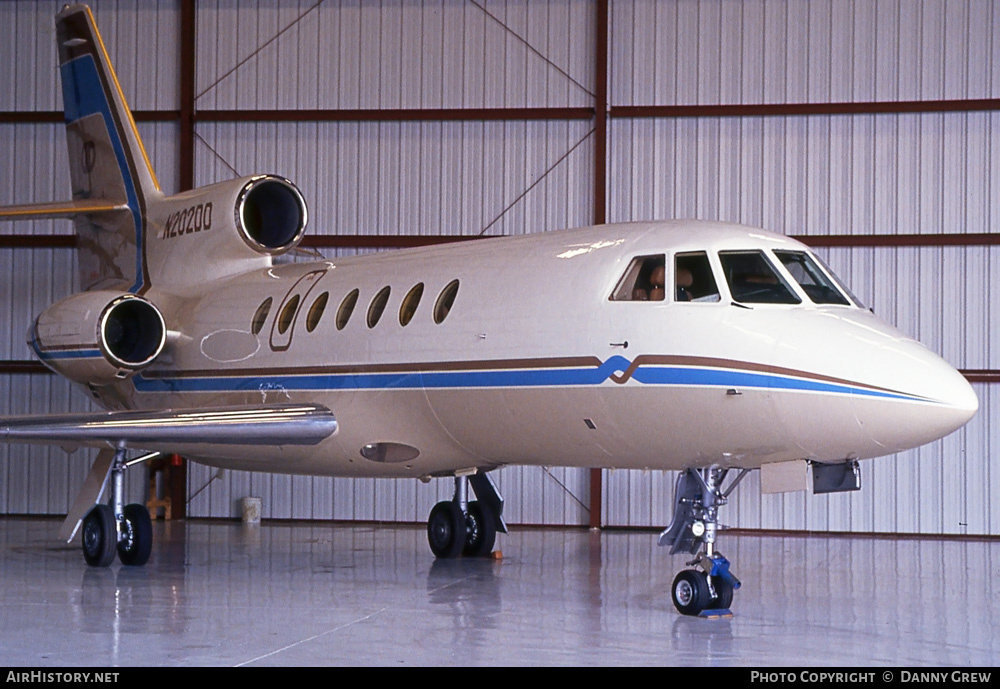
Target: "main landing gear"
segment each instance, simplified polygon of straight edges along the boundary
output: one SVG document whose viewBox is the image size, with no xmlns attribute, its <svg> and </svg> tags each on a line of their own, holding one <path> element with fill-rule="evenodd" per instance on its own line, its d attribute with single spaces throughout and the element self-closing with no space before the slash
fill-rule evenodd
<svg viewBox="0 0 1000 689">
<path fill-rule="evenodd" d="M 492 553 L 497 532 L 507 533 L 506 525 L 502 519 L 503 501 L 492 481 L 487 474 L 455 476 L 455 492 L 452 500 L 437 503 L 431 511 L 428 521 L 428 539 L 431 550 L 437 558 L 484 557 Z M 478 500 L 467 500 L 470 483 Z"/>
<path fill-rule="evenodd" d="M 730 470 L 710 467 L 702 469 L 688 469 L 679 475 L 675 486 L 674 513 L 671 525 L 660 534 L 658 545 L 670 546 L 672 555 L 683 551 L 698 555 L 686 565 L 696 568 L 680 571 L 672 583 L 671 594 L 675 606 L 681 614 L 697 616 L 708 610 L 720 615 L 727 613 L 732 603 L 734 592 L 742 585 L 730 571 L 730 562 L 714 548 L 718 526 L 718 508 L 727 503 L 729 496 L 749 470 L 743 469 L 724 492 L 720 488 Z"/>
<path fill-rule="evenodd" d="M 122 564 L 132 566 L 142 566 L 149 560 L 152 547 L 152 528 L 150 514 L 146 507 L 140 504 L 124 505 L 124 474 L 127 467 L 136 463 L 150 459 L 159 455 L 148 455 L 127 463 L 124 450 L 117 450 L 110 469 L 112 494 L 111 505 L 103 504 L 95 505 L 83 519 L 82 528 L 82 548 L 86 562 L 91 566 L 102 567 L 109 566 L 117 553 Z"/>
</svg>

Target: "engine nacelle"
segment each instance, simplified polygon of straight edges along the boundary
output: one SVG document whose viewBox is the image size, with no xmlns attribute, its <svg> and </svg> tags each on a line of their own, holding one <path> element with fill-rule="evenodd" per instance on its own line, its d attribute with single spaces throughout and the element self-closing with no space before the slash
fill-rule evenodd
<svg viewBox="0 0 1000 689">
<path fill-rule="evenodd" d="M 166 326 L 160 311 L 149 301 L 139 296 L 111 291 L 93 291 L 74 295 L 51 306 L 38 317 L 29 336 L 29 342 L 42 362 L 56 372 L 76 382 L 101 385 L 127 378 L 151 364 L 163 350 L 166 339 Z"/>
<path fill-rule="evenodd" d="M 255 251 L 276 255 L 284 253 L 298 245 L 303 236 L 308 217 L 305 201 L 296 186 L 289 181 L 272 175 L 254 176 L 243 185 L 237 197 L 235 209 L 235 217 L 237 228 L 243 240 Z"/>
<path fill-rule="evenodd" d="M 230 245 L 227 240 L 235 239 L 258 254 L 276 256 L 293 249 L 302 239 L 308 219 L 308 211 L 302 194 L 291 181 L 275 175 L 257 175 L 211 185 L 170 197 L 159 204 L 155 212 L 158 238 L 169 241 L 192 235 L 202 235 L 207 242 L 210 234 L 212 244 L 229 247 L 229 254 L 238 252 L 238 246 Z"/>
</svg>

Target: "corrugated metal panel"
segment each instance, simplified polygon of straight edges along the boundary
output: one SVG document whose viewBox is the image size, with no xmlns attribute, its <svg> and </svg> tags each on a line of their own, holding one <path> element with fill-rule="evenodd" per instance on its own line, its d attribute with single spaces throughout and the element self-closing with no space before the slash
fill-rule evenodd
<svg viewBox="0 0 1000 689">
<path fill-rule="evenodd" d="M 3 276 L 4 305 L 0 313 L 0 359 L 30 359 L 33 355 L 25 343 L 25 333 L 35 317 L 50 304 L 73 293 L 78 287 L 76 251 L 62 249 L 5 250 L 0 250 L 0 272 Z M 0 514 L 60 514 L 66 511 L 83 482 L 95 453 L 82 450 L 68 456 L 59 448 L 0 444 Z M 0 204 L 70 199 L 64 126 L 51 124 L 33 125 L 0 125 L 0 145 L 7 153 L 0 162 Z M 8 400 L 0 415 L 54 413 L 92 409 L 88 397 L 61 378 L 45 375 L 0 375 L 0 399 Z M 140 124 L 139 128 L 165 191 L 177 187 L 176 151 L 177 125 L 172 123 Z M 3 233 L 32 234 L 72 233 L 72 224 L 66 220 L 9 223 Z M 143 502 L 147 491 L 144 470 L 128 472 L 128 499 Z"/>
<path fill-rule="evenodd" d="M 0 270 L 2 274 L 5 307 L 0 316 L 0 358 L 15 359 L 31 358 L 25 343 L 25 331 L 36 315 L 52 303 L 71 294 L 79 288 L 76 253 L 68 249 L 0 250 Z M 0 125 L 0 145 L 6 144 L 11 155 L 0 160 L 0 204 L 26 203 L 67 200 L 71 196 L 68 175 L 64 126 L 51 124 L 35 125 Z M 163 188 L 168 193 L 177 188 L 178 173 L 176 158 L 177 125 L 172 123 L 145 123 L 138 127 Z M 42 221 L 5 223 L 4 234 L 72 234 L 72 223 L 68 220 L 47 220 Z"/>
<path fill-rule="evenodd" d="M 95 455 L 94 451 L 80 450 L 69 455 L 58 447 L 0 444 L 0 514 L 65 514 L 84 480 Z M 3 415 L 36 414 L 88 411 L 94 409 L 87 397 L 67 381 L 56 376 L 42 375 L 0 375 L 0 398 L 5 400 Z M 127 473 L 127 494 L 132 501 L 144 501 L 146 493 L 145 474 L 139 469 Z"/>
<path fill-rule="evenodd" d="M 289 176 L 302 190 L 310 207 L 312 234 L 384 234 L 477 235 L 485 229 L 487 235 L 512 235 L 590 224 L 593 192 L 587 182 L 592 164 L 593 147 L 587 122 L 489 122 L 403 123 L 293 123 L 199 124 L 197 131 L 201 139 L 196 148 L 196 185 L 206 184 L 234 176 L 233 168 L 241 175 L 267 171 Z"/>
<path fill-rule="evenodd" d="M 411 479 L 390 480 L 330 478 L 227 471 L 189 463 L 188 474 L 189 497 L 188 514 L 192 517 L 236 518 L 241 515 L 241 500 L 245 497 L 262 497 L 264 518 L 287 519 L 323 519 L 425 523 L 434 503 L 452 498 L 453 483 L 452 479 L 436 479 L 427 484 Z M 509 467 L 491 474 L 506 499 L 504 515 L 509 524 L 584 525 L 588 523 L 589 478 L 587 470 L 559 468 Z"/>
<path fill-rule="evenodd" d="M 1000 329 L 1000 307 L 992 297 L 1000 287 L 1000 276 L 991 268 L 1000 258 L 1000 247 L 984 247 L 850 248 L 820 249 L 816 250 L 865 304 L 874 309 L 875 313 L 907 334 L 919 340 L 957 367 L 968 369 L 1000 369 L 1000 353 L 992 344 L 990 334 Z"/>
<path fill-rule="evenodd" d="M 1000 217 L 1000 163 L 991 143 L 1000 133 L 1000 112 L 764 117 L 613 119 L 610 126 L 609 219 L 616 221 L 674 217 L 695 217 L 742 222 L 792 234 L 970 233 L 991 231 L 993 218 Z"/>
<path fill-rule="evenodd" d="M 53 17 L 57 6 L 53 3 L 8 2 L 0 4 L 0 23 L 7 28 L 4 39 L 0 45 L 0 108 L 7 110 L 55 110 L 61 107 L 61 93 L 58 78 L 54 22 Z"/>
<path fill-rule="evenodd" d="M 612 4 L 611 89 L 613 105 L 645 105 L 924 100 L 994 98 L 1000 95 L 1000 80 L 993 79 L 1000 47 L 993 37 L 1000 15 L 990 0 L 947 1 L 865 0 L 754 0 L 720 3 L 715 0 L 680 0 L 668 4 L 654 0 L 615 0 Z"/>
<path fill-rule="evenodd" d="M 761 495 L 758 471 L 748 475 L 730 498 L 729 504 L 720 511 L 721 522 L 738 528 L 903 533 L 961 534 L 985 535 L 1000 533 L 1000 511 L 991 504 L 990 493 L 1000 488 L 1000 470 L 991 459 L 997 452 L 991 432 L 992 414 L 1000 400 L 1000 390 L 996 385 L 974 384 L 980 399 L 980 412 L 965 428 L 928 446 L 891 456 L 861 462 L 862 491 L 825 496 L 800 493 Z M 604 515 L 606 525 L 666 527 L 670 523 L 675 472 L 604 471 Z"/>
<path fill-rule="evenodd" d="M 0 205 L 67 200 L 71 197 L 65 129 L 62 124 L 0 124 L 0 149 L 3 153 L 0 157 Z M 4 223 L 3 232 L 14 234 L 44 234 L 63 233 L 67 231 L 68 221 L 43 221 Z"/>
<path fill-rule="evenodd" d="M 176 110 L 179 106 L 179 63 L 177 47 L 179 32 L 179 0 L 159 0 L 137 3 L 114 0 L 91 0 L 90 5 L 127 100 L 132 107 L 140 110 L 161 109 Z M 63 3 L 43 2 L 0 2 L 0 24 L 9 28 L 8 39 L 0 42 L 0 109 L 24 111 L 41 110 L 61 110 L 62 104 L 55 37 L 54 16 Z"/>
<path fill-rule="evenodd" d="M 179 124 L 172 122 L 159 122 L 155 123 L 137 123 L 137 128 L 163 194 L 170 195 L 176 193 L 179 189 L 180 168 L 179 153 L 179 145 L 180 129 Z"/>
<path fill-rule="evenodd" d="M 26 343 L 26 333 L 37 315 L 50 304 L 73 293 L 78 286 L 75 251 L 60 249 L 37 249 L 29 251 L 5 249 L 0 251 L 0 269 L 4 269 L 3 276 L 5 297 L 0 322 L 0 359 L 23 359 L 32 358 L 32 354 Z"/>
<path fill-rule="evenodd" d="M 590 2 L 460 2 L 456 0 L 327 3 L 316 7 L 314 0 L 238 2 L 223 0 L 198 4 L 197 106 L 202 109 L 343 108 L 411 108 L 591 106 L 594 76 L 591 54 L 596 14 Z"/>
</svg>

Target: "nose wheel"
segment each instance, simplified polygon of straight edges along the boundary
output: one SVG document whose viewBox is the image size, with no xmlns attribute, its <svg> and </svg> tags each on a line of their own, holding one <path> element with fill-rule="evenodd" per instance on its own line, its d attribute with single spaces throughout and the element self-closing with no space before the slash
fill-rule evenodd
<svg viewBox="0 0 1000 689">
<path fill-rule="evenodd" d="M 671 525 L 661 533 L 657 544 L 671 547 L 671 554 L 686 552 L 698 555 L 686 565 L 694 568 L 681 571 L 674 579 L 671 589 L 672 602 L 681 614 L 695 616 L 701 615 L 716 616 L 729 615 L 735 591 L 742 585 L 730 571 L 730 563 L 723 555 L 715 550 L 715 542 L 718 529 L 718 509 L 728 501 L 728 497 L 749 470 L 742 470 L 724 493 L 720 488 L 729 470 L 711 467 L 704 469 L 689 469 L 680 474 L 675 485 L 674 513 Z"/>
</svg>

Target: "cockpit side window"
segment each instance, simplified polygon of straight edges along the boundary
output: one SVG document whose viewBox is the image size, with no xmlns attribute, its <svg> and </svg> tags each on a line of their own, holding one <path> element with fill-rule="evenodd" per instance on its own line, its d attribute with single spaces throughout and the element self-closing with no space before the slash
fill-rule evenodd
<svg viewBox="0 0 1000 689">
<path fill-rule="evenodd" d="M 733 251 L 719 253 L 720 261 L 734 301 L 746 303 L 798 304 L 802 302 L 778 273 L 762 251 Z"/>
<path fill-rule="evenodd" d="M 858 297 L 836 273 L 831 268 L 827 262 L 821 257 L 815 254 L 810 254 L 810 257 L 824 270 L 826 275 L 830 277 L 839 288 L 842 293 L 847 295 L 848 299 L 856 306 L 865 310 L 866 306 Z"/>
<path fill-rule="evenodd" d="M 776 251 L 774 253 L 812 301 L 817 304 L 827 304 L 850 305 L 850 303 L 838 289 L 834 283 L 806 252 L 796 251 Z"/>
<path fill-rule="evenodd" d="M 721 298 L 706 252 L 693 252 L 675 255 L 675 281 L 674 299 L 679 302 L 718 302 Z"/>
<path fill-rule="evenodd" d="M 637 257 L 632 261 L 610 297 L 611 301 L 663 301 L 665 297 L 666 274 L 665 269 L 665 254 Z"/>
</svg>

